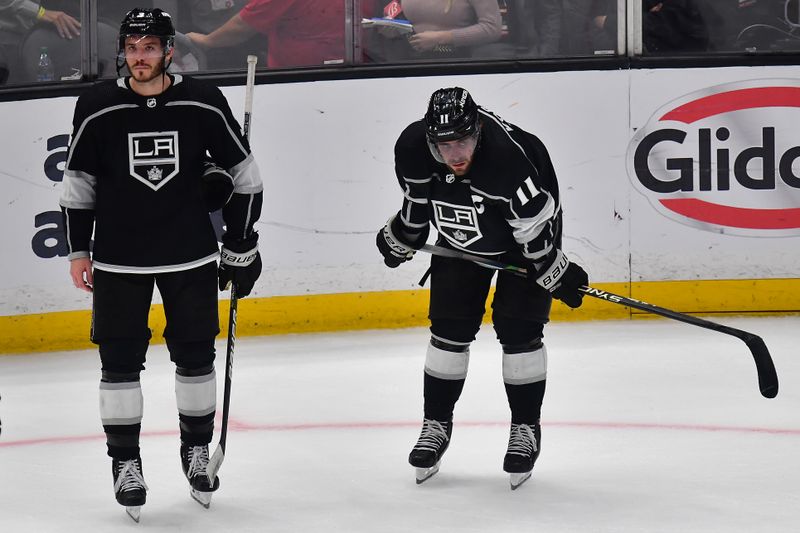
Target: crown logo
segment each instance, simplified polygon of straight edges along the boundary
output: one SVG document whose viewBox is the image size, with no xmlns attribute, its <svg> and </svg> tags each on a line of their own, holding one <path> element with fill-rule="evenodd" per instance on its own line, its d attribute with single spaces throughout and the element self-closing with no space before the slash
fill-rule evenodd
<svg viewBox="0 0 800 533">
<path fill-rule="evenodd" d="M 159 168 L 154 166 L 147 171 L 147 180 L 156 182 L 161 180 L 163 175 L 163 171 Z"/>
<path fill-rule="evenodd" d="M 467 236 L 463 231 L 459 230 L 455 230 L 453 234 L 453 237 L 457 240 L 461 242 L 466 241 L 468 237 Z"/>
</svg>

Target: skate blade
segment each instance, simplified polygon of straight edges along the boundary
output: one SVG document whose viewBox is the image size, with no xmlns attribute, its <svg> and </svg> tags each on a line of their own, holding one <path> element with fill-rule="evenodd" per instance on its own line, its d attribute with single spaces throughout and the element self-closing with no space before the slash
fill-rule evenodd
<svg viewBox="0 0 800 533">
<path fill-rule="evenodd" d="M 138 524 L 140 520 L 141 510 L 141 506 L 126 506 L 126 512 L 130 517 L 132 519 Z"/>
<path fill-rule="evenodd" d="M 511 490 L 516 490 L 520 486 L 526 482 L 531 476 L 531 471 L 523 473 L 510 473 L 510 484 Z"/>
<path fill-rule="evenodd" d="M 191 497 L 205 508 L 209 509 L 212 497 L 212 492 L 204 492 L 198 491 L 194 489 L 191 489 Z"/>
<path fill-rule="evenodd" d="M 439 463 L 436 463 L 433 467 L 427 468 L 415 468 L 416 474 L 416 482 L 418 485 L 421 484 L 436 474 L 439 470 Z"/>
</svg>

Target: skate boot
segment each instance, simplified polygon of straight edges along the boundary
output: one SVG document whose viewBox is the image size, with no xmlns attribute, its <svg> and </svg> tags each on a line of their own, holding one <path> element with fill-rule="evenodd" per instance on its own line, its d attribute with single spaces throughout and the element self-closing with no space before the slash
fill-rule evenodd
<svg viewBox="0 0 800 533">
<path fill-rule="evenodd" d="M 181 461 L 183 470 L 191 486 L 191 497 L 206 508 L 209 508 L 211 500 L 212 493 L 218 489 L 220 484 L 218 476 L 213 481 L 209 479 L 207 471 L 209 460 L 209 452 L 207 444 L 198 446 L 187 445 L 182 443 L 180 450 Z"/>
<path fill-rule="evenodd" d="M 409 456 L 409 463 L 416 468 L 416 484 L 421 484 L 438 472 L 441 459 L 449 445 L 452 428 L 452 421 L 439 421 L 431 419 L 424 419 L 420 436 Z"/>
<path fill-rule="evenodd" d="M 135 522 L 139 522 L 141 510 L 141 506 L 145 504 L 146 500 L 146 492 L 148 488 L 144 481 L 143 476 L 141 458 L 126 460 L 112 459 L 112 472 L 114 483 L 115 496 L 118 503 L 126 507 L 126 512 Z"/>
<path fill-rule="evenodd" d="M 533 467 L 540 453 L 541 431 L 539 422 L 533 425 L 511 423 L 508 449 L 504 459 L 503 469 L 510 474 L 510 484 L 513 491 L 530 478 Z"/>
</svg>

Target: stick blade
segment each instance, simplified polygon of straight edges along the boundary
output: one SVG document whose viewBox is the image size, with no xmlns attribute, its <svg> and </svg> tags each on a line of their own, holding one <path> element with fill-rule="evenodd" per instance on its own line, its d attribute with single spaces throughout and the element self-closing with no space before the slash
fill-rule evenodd
<svg viewBox="0 0 800 533">
<path fill-rule="evenodd" d="M 213 487 L 215 479 L 224 459 L 224 451 L 221 446 L 218 446 L 212 456 L 209 460 L 207 467 L 207 474 L 210 482 Z"/>
<path fill-rule="evenodd" d="M 778 379 L 774 363 L 767 347 L 762 338 L 756 335 L 748 335 L 744 340 L 751 352 L 756 365 L 760 392 L 766 398 L 772 398 L 776 397 L 779 387 Z"/>
</svg>

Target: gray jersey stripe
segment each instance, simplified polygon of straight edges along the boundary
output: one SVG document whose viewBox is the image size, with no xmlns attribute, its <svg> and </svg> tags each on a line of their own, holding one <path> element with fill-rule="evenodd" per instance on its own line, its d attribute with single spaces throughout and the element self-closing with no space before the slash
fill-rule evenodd
<svg viewBox="0 0 800 533">
<path fill-rule="evenodd" d="M 244 219 L 243 233 L 241 239 L 247 238 L 247 232 L 250 222 L 252 215 L 252 209 L 253 203 L 255 198 L 254 195 L 250 195 L 249 198 L 248 203 L 245 220 Z"/>
<path fill-rule="evenodd" d="M 69 212 L 69 208 L 64 210 L 65 220 L 65 228 L 66 238 L 68 249 L 68 258 L 71 259 L 70 256 L 74 253 L 72 248 L 71 235 L 70 227 L 71 225 L 69 221 L 70 216 Z"/>
<path fill-rule="evenodd" d="M 407 183 L 420 184 L 426 184 L 430 182 L 431 181 L 431 177 L 418 179 L 413 179 L 403 176 L 403 180 Z"/>
<path fill-rule="evenodd" d="M 254 194 L 263 191 L 263 185 L 258 167 L 253 154 L 249 154 L 242 162 L 227 170 L 233 178 L 234 184 L 234 192 L 241 194 Z"/>
<path fill-rule="evenodd" d="M 181 264 L 169 265 L 163 265 L 148 267 L 139 267 L 123 265 L 116 265 L 95 261 L 93 264 L 94 268 L 108 272 L 121 273 L 143 274 L 176 272 L 180 271 L 189 270 L 216 261 L 219 256 L 218 252 L 206 257 L 193 261 Z"/>
<path fill-rule="evenodd" d="M 85 172 L 70 170 L 65 170 L 62 182 L 63 188 L 60 200 L 60 205 L 67 208 L 82 209 L 93 209 L 96 202 L 96 193 L 95 189 L 97 180 L 95 176 Z"/>
</svg>

